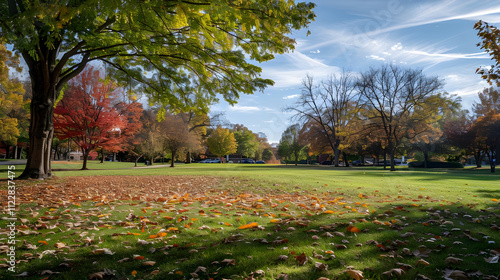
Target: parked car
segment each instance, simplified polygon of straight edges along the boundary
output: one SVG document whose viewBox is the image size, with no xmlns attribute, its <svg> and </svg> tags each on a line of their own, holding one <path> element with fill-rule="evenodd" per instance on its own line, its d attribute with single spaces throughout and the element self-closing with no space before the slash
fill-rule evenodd
<svg viewBox="0 0 500 280">
<path fill-rule="evenodd" d="M 202 160 L 198 163 L 210 163 L 211 161 L 211 159 L 205 159 L 203 160 Z"/>
<path fill-rule="evenodd" d="M 324 161 L 319 164 L 323 165 L 331 165 L 334 163 L 332 161 L 326 160 L 328 161 Z"/>
<path fill-rule="evenodd" d="M 256 162 L 252 159 L 243 159 L 242 158 L 241 163 L 252 163 L 252 164 Z"/>
<path fill-rule="evenodd" d="M 259 160 L 254 163 L 258 164 L 265 164 L 265 162 L 261 160 Z"/>
</svg>

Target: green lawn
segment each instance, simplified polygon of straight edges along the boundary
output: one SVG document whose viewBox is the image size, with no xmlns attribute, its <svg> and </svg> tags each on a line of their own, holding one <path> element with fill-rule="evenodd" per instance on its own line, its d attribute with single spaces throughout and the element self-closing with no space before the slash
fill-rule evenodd
<svg viewBox="0 0 500 280">
<path fill-rule="evenodd" d="M 489 169 L 435 170 L 415 170 L 402 167 L 393 173 L 380 167 L 335 168 L 328 166 L 299 166 L 235 164 L 188 164 L 170 168 L 133 168 L 133 163 L 92 163 L 87 171 L 77 171 L 80 165 L 54 164 L 56 179 L 26 182 L 18 181 L 18 199 L 26 201 L 18 208 L 17 259 L 24 261 L 16 265 L 16 274 L 27 272 L 31 279 L 173 279 L 244 279 L 264 273 L 261 279 L 295 279 L 357 279 L 348 275 L 361 271 L 366 279 L 395 279 L 401 274 L 401 279 L 441 279 L 445 276 L 456 277 L 463 272 L 472 280 L 479 270 L 483 275 L 498 275 L 500 265 L 495 262 L 495 256 L 500 254 L 500 227 L 500 175 L 489 173 Z M 95 185 L 78 186 L 86 180 L 72 176 L 100 176 L 102 181 Z M 108 175 L 116 175 L 128 184 L 118 187 Z M 186 175 L 164 181 L 158 177 L 139 176 Z M 13 277 L 12 273 L 2 269 L 0 277 Z M 0 166 L 0 174 L 7 175 L 5 166 Z M 6 228 L 7 221 L 0 221 L 0 228 Z M 208 178 L 212 184 L 195 178 Z M 0 242 L 6 242 L 6 237 L 1 237 Z M 238 228 L 250 224 L 248 229 Z"/>
</svg>

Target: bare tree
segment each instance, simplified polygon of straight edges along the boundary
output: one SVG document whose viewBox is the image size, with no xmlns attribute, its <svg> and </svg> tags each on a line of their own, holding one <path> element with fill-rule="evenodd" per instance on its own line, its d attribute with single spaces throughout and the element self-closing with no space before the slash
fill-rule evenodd
<svg viewBox="0 0 500 280">
<path fill-rule="evenodd" d="M 313 77 L 307 75 L 304 79 L 300 99 L 292 106 L 286 108 L 287 111 L 296 112 L 294 117 L 306 124 L 309 123 L 316 123 L 333 151 L 335 156 L 334 162 L 335 166 L 339 167 L 339 157 L 340 153 L 339 146 L 351 135 L 347 128 L 350 124 L 350 120 L 356 115 L 359 109 L 356 88 L 355 79 L 351 73 L 347 71 L 343 71 L 339 76 L 331 75 L 327 80 L 315 85 Z"/>
<path fill-rule="evenodd" d="M 368 126 L 375 130 L 382 130 L 386 144 L 386 148 L 389 152 L 391 161 L 391 171 L 395 171 L 394 158 L 396 149 L 403 138 L 415 137 L 421 133 L 426 132 L 426 124 L 429 124 L 429 117 L 432 117 L 432 112 L 427 109 L 430 108 L 426 102 L 433 100 L 442 86 L 442 82 L 436 77 L 426 77 L 421 70 L 404 69 L 394 65 L 385 65 L 377 69 L 371 68 L 364 73 L 362 73 L 358 83 L 358 89 L 363 101 L 370 108 L 368 111 Z"/>
</svg>

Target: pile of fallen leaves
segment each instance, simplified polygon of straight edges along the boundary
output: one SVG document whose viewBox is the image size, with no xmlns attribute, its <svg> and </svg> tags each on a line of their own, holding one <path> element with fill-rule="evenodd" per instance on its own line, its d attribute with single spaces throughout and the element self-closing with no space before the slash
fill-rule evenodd
<svg viewBox="0 0 500 280">
<path fill-rule="evenodd" d="M 125 176 L 101 176 L 97 177 L 74 177 L 59 185 L 41 184 L 18 189 L 17 200 L 19 207 L 17 230 L 17 273 L 7 272 L 6 258 L 0 276 L 39 279 L 255 279 L 434 279 L 498 279 L 500 248 L 499 208 L 496 200 L 488 209 L 475 209 L 475 205 L 466 205 L 422 195 L 417 198 L 385 195 L 380 192 L 350 196 L 337 189 L 329 192 L 327 188 L 307 190 L 297 186 L 293 192 L 281 192 L 278 185 L 262 188 L 232 179 L 189 176 L 153 176 L 147 177 Z M 0 239 L 0 252 L 4 254 L 8 250 L 5 236 Z M 8 230 L 2 227 L 2 234 L 8 234 Z"/>
</svg>

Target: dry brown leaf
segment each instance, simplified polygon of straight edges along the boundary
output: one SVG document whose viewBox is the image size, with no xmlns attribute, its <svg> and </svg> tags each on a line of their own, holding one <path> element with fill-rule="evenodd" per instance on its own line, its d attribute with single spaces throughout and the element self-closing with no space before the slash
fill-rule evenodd
<svg viewBox="0 0 500 280">
<path fill-rule="evenodd" d="M 315 262 L 315 267 L 317 270 L 324 271 L 328 271 L 328 265 L 318 262 Z"/>
<path fill-rule="evenodd" d="M 459 258 L 452 257 L 448 257 L 445 259 L 445 263 L 450 264 L 457 264 L 462 262 L 463 260 Z"/>
<path fill-rule="evenodd" d="M 346 269 L 348 270 L 343 271 L 343 273 L 347 273 L 351 278 L 352 279 L 356 280 L 360 280 L 364 279 L 363 274 L 363 272 L 358 270 L 350 269 Z"/>
<path fill-rule="evenodd" d="M 395 268 L 388 271 L 382 273 L 382 275 L 384 275 L 388 276 L 392 278 L 395 277 L 399 278 L 402 277 L 405 272 L 403 269 L 399 268 Z"/>
<path fill-rule="evenodd" d="M 234 267 L 235 263 L 235 259 L 225 259 L 222 261 L 220 262 L 226 265 L 233 265 Z"/>
<path fill-rule="evenodd" d="M 142 265 L 145 266 L 153 266 L 157 263 L 154 261 L 145 261 L 147 262 L 143 262 Z"/>
</svg>

